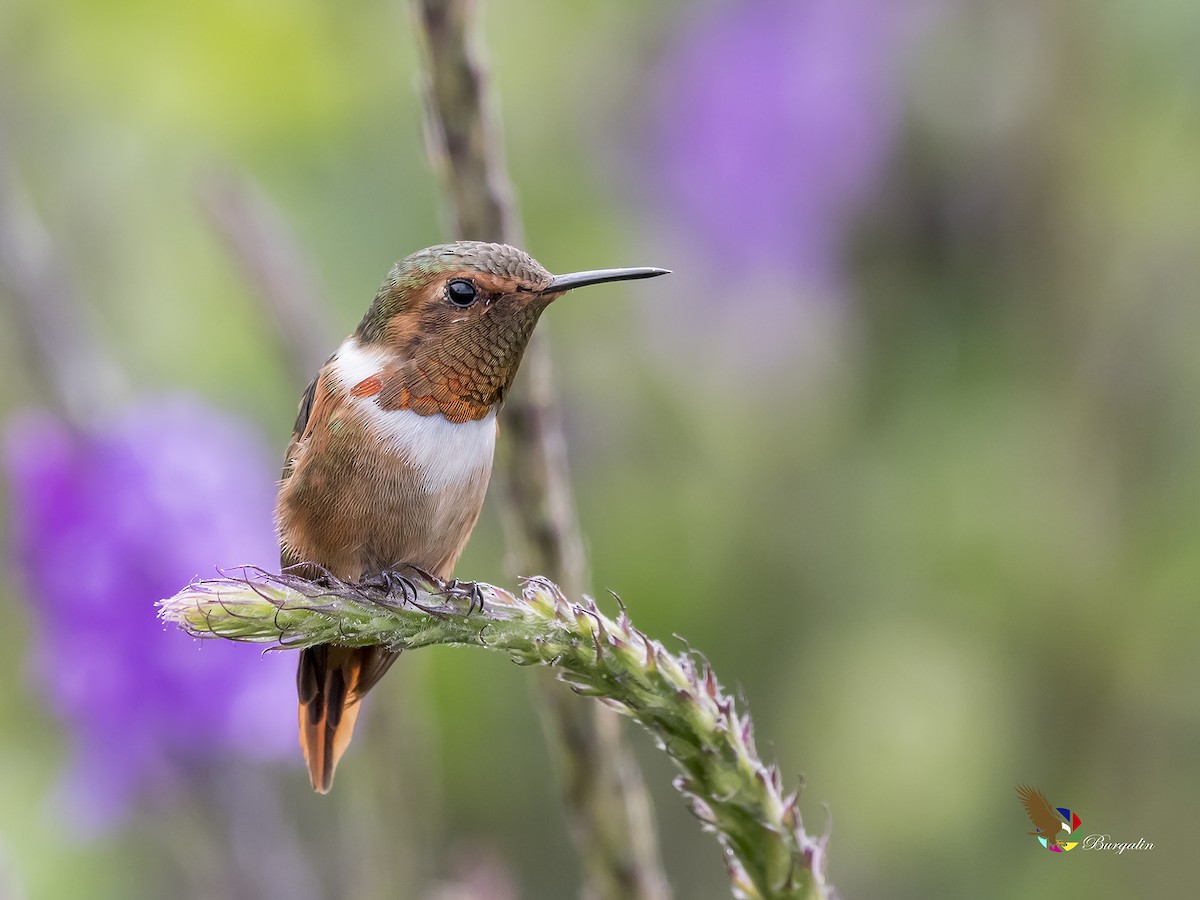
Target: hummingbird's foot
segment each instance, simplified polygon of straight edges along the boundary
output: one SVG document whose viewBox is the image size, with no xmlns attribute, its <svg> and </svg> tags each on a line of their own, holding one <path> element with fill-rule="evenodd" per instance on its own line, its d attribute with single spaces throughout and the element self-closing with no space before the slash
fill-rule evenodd
<svg viewBox="0 0 1200 900">
<path fill-rule="evenodd" d="M 401 606 L 410 603 L 414 605 L 417 597 L 417 589 L 414 583 L 408 578 L 395 570 L 387 569 L 363 581 L 364 586 L 378 588 L 385 591 L 389 599 L 398 596 Z"/>
<path fill-rule="evenodd" d="M 460 599 L 465 596 L 469 601 L 466 615 L 468 618 L 477 607 L 481 613 L 484 608 L 484 601 L 482 591 L 478 582 L 462 582 L 456 579 L 446 585 L 446 592 L 449 597 Z"/>
<path fill-rule="evenodd" d="M 361 586 L 381 589 L 386 592 L 385 602 L 398 598 L 401 606 L 410 606 L 436 617 L 443 617 L 447 614 L 446 610 L 424 605 L 418 601 L 420 590 L 413 578 L 394 569 L 388 569 L 362 581 Z M 420 579 L 440 583 L 425 571 L 417 567 L 405 563 L 404 568 L 413 571 Z"/>
</svg>

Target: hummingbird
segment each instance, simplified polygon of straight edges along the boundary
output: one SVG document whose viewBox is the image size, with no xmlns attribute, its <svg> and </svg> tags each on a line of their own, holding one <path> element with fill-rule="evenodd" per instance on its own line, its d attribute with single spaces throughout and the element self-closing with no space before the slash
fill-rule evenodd
<svg viewBox="0 0 1200 900">
<path fill-rule="evenodd" d="M 394 264 L 356 330 L 330 356 L 302 396 L 279 487 L 276 514 L 283 569 L 315 580 L 328 574 L 350 583 L 385 577 L 409 567 L 448 579 L 479 517 L 490 476 L 498 428 L 497 414 L 513 381 L 533 330 L 545 308 L 565 293 L 584 286 L 664 275 L 668 270 L 650 267 L 602 269 L 554 276 L 522 250 L 505 244 L 462 241 L 423 249 Z M 362 698 L 390 668 L 398 654 L 382 646 L 354 647 L 327 644 L 301 650 L 297 675 L 299 736 L 313 789 L 328 793 L 338 763 L 350 741 Z"/>
</svg>

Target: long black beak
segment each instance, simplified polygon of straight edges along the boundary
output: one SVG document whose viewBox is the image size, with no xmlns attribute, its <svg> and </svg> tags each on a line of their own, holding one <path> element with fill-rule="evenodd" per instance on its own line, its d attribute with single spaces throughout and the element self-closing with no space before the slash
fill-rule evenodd
<svg viewBox="0 0 1200 900">
<path fill-rule="evenodd" d="M 609 282 L 650 278 L 670 274 L 670 270 L 653 267 L 635 267 L 585 271 L 556 276 L 541 293 L 558 293 L 580 287 Z"/>
</svg>

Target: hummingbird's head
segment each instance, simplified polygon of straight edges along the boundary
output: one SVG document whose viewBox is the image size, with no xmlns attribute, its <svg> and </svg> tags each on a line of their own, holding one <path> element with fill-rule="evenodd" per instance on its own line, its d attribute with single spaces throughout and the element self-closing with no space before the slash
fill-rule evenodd
<svg viewBox="0 0 1200 900">
<path fill-rule="evenodd" d="M 606 282 L 652 277 L 668 272 L 657 268 L 631 268 L 588 271 L 555 277 L 525 252 L 509 245 L 464 241 L 423 249 L 394 265 L 355 333 L 361 344 L 392 350 L 427 396 L 432 391 L 454 400 L 429 405 L 431 409 L 453 417 L 479 418 L 502 399 L 510 385 L 540 315 L 551 302 L 574 288 Z M 445 411 L 448 405 L 455 407 L 454 416 Z"/>
</svg>

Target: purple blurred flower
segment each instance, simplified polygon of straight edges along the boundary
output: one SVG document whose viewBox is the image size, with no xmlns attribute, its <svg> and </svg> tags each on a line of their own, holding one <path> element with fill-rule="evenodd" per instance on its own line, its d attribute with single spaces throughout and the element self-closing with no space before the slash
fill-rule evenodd
<svg viewBox="0 0 1200 900">
<path fill-rule="evenodd" d="M 841 279 L 841 243 L 855 209 L 879 182 L 896 135 L 898 114 L 894 86 L 904 38 L 929 4 L 923 0 L 751 0 L 723 4 L 681 32 L 667 56 L 655 130 L 654 181 L 665 186 L 679 215 L 725 270 L 780 272 L 800 278 L 810 290 L 836 295 Z"/>
<path fill-rule="evenodd" d="M 155 603 L 195 577 L 211 574 L 215 565 L 257 564 L 270 568 L 278 557 L 271 521 L 276 473 L 258 439 L 245 424 L 189 400 L 176 398 L 138 405 L 101 431 L 85 434 L 46 412 L 28 413 L 8 423 L 5 460 L 11 493 L 16 555 L 34 611 L 34 682 L 72 731 L 73 761 L 63 792 L 85 826 L 119 819 L 141 790 L 164 787 L 179 766 L 232 754 L 268 757 L 291 753 L 295 745 L 291 658 L 218 641 L 204 646 L 157 621 Z"/>
</svg>

